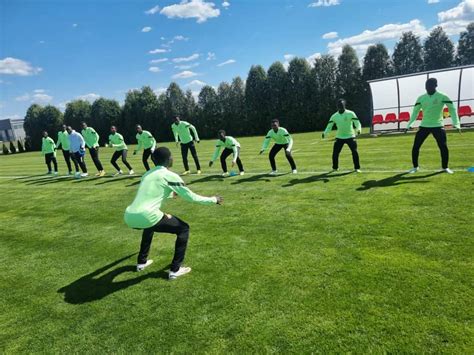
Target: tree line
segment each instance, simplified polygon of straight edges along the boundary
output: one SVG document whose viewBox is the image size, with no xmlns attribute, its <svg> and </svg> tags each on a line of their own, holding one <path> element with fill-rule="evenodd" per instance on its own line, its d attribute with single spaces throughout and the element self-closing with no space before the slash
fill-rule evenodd
<svg viewBox="0 0 474 355">
<path fill-rule="evenodd" d="M 245 82 L 240 76 L 229 82 L 221 82 L 217 89 L 208 85 L 202 87 L 196 101 L 191 90 L 183 91 L 175 81 L 170 84 L 166 91 L 158 96 L 149 86 L 129 91 L 122 106 L 115 100 L 100 98 L 91 103 L 83 100 L 74 100 L 67 104 L 64 114 L 57 108 L 51 105 L 43 107 L 34 103 L 27 109 L 24 126 L 31 149 L 40 149 L 42 131 L 47 129 L 54 138 L 63 123 L 79 130 L 81 120 L 85 121 L 97 130 L 101 138 L 101 144 L 105 144 L 111 125 L 116 125 L 128 143 L 135 143 L 135 125 L 140 124 L 155 135 L 158 141 L 169 141 L 173 139 L 170 127 L 172 116 L 178 115 L 196 126 L 202 138 L 214 138 L 218 129 L 224 129 L 233 136 L 264 135 L 269 128 L 269 121 L 273 118 L 279 118 L 282 124 L 292 132 L 303 132 L 323 129 L 335 108 L 336 99 L 344 96 L 350 109 L 354 110 L 364 125 L 369 125 L 371 120 L 370 93 L 367 81 L 392 75 L 408 74 L 474 63 L 474 23 L 470 23 L 460 35 L 457 49 L 441 27 L 434 28 L 423 43 L 413 32 L 404 32 L 395 46 L 391 57 L 383 44 L 372 45 L 368 48 L 361 65 L 356 52 L 350 45 L 345 45 L 337 59 L 330 55 L 323 55 L 310 63 L 304 58 L 292 58 L 287 68 L 278 60 L 266 70 L 260 65 L 251 66 Z"/>
</svg>

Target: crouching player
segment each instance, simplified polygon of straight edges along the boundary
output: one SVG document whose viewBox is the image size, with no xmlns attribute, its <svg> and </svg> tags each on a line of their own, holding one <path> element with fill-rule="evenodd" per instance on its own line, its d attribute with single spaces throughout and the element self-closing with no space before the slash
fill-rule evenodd
<svg viewBox="0 0 474 355">
<path fill-rule="evenodd" d="M 147 260 L 152 241 L 154 232 L 171 233 L 177 236 L 174 255 L 169 274 L 169 279 L 171 280 L 190 272 L 191 268 L 181 266 L 184 260 L 189 234 L 189 225 L 177 217 L 162 212 L 161 207 L 165 199 L 172 197 L 175 193 L 187 201 L 208 205 L 217 204 L 222 204 L 223 200 L 220 196 L 208 197 L 201 196 L 192 192 L 178 175 L 167 169 L 172 166 L 173 160 L 169 149 L 165 147 L 160 147 L 153 152 L 153 159 L 157 166 L 143 175 L 137 194 L 131 205 L 127 207 L 124 216 L 125 223 L 131 228 L 143 230 L 140 250 L 138 255 L 137 272 L 152 264 L 153 260 Z"/>
<path fill-rule="evenodd" d="M 239 170 L 239 175 L 244 175 L 244 169 L 240 157 L 240 143 L 234 138 L 230 136 L 226 136 L 226 132 L 223 130 L 218 130 L 218 139 L 216 143 L 216 148 L 213 156 L 209 164 L 210 168 L 218 156 L 222 148 L 224 149 L 220 157 L 220 160 L 223 172 L 222 176 L 225 177 L 229 176 L 227 169 L 226 159 L 229 155 L 233 154 L 232 167 L 237 163 Z"/>
</svg>

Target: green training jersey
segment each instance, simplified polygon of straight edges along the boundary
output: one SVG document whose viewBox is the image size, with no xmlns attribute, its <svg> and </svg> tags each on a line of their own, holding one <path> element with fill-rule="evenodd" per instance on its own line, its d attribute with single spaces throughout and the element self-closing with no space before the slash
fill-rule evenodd
<svg viewBox="0 0 474 355">
<path fill-rule="evenodd" d="M 293 144 L 293 140 L 291 136 L 288 131 L 284 128 L 283 127 L 279 127 L 277 132 L 276 132 L 272 129 L 268 132 L 265 138 L 263 143 L 262 150 L 263 151 L 267 149 L 270 143 L 270 140 L 272 139 L 274 140 L 276 144 L 287 144 L 290 146 L 286 149 L 291 150 Z"/>
<path fill-rule="evenodd" d="M 178 137 L 181 142 L 181 143 L 186 144 L 194 140 L 193 139 L 193 138 L 190 131 L 194 134 L 195 141 L 199 141 L 199 139 L 197 131 L 195 127 L 191 124 L 185 121 L 180 121 L 178 125 L 177 126 L 174 122 L 171 127 L 173 132 L 174 137 L 176 142 L 178 142 Z"/>
<path fill-rule="evenodd" d="M 41 151 L 43 155 L 51 153 L 55 153 L 56 145 L 54 141 L 51 137 L 48 137 L 44 138 L 43 136 L 42 141 L 42 146 Z"/>
<path fill-rule="evenodd" d="M 163 218 L 164 214 L 161 210 L 164 201 L 172 196 L 172 192 L 174 192 L 186 201 L 209 205 L 218 203 L 216 197 L 206 197 L 196 194 L 186 187 L 182 179 L 176 174 L 162 166 L 157 166 L 143 175 L 137 194 L 131 205 L 127 206 L 124 216 L 125 223 L 131 228 L 144 229 L 154 226 Z"/>
<path fill-rule="evenodd" d="M 409 130 L 417 118 L 418 114 L 422 109 L 423 113 L 423 116 L 420 127 L 435 128 L 433 127 L 443 127 L 443 109 L 445 105 L 447 106 L 452 119 L 452 123 L 455 128 L 460 128 L 459 119 L 455 108 L 450 98 L 443 93 L 436 91 L 433 95 L 425 94 L 421 95 L 417 100 L 407 127 Z"/>
<path fill-rule="evenodd" d="M 110 134 L 109 137 L 109 144 L 113 147 L 114 147 L 116 151 L 126 150 L 128 149 L 126 144 L 125 143 L 122 135 L 118 133 L 114 133 L 116 134 Z"/>
<path fill-rule="evenodd" d="M 69 135 L 67 131 L 59 131 L 58 134 L 58 139 L 56 144 L 56 148 L 59 148 L 61 145 L 61 149 L 67 151 L 71 150 L 70 149 L 70 146 Z"/>
<path fill-rule="evenodd" d="M 148 131 L 143 130 L 141 134 L 137 133 L 136 137 L 138 144 L 138 145 L 135 150 L 135 152 L 136 152 L 142 149 L 147 149 L 151 148 L 151 150 L 154 150 L 156 146 L 156 141 L 152 134 Z"/>
<path fill-rule="evenodd" d="M 356 131 L 360 133 L 361 129 L 361 124 L 359 120 L 354 112 L 346 109 L 342 114 L 337 112 L 332 115 L 324 132 L 325 135 L 329 134 L 332 129 L 335 123 L 337 127 L 336 138 L 343 139 L 354 138 L 356 135 Z"/>
<path fill-rule="evenodd" d="M 222 148 L 232 149 L 233 151 L 233 160 L 235 163 L 238 157 L 238 153 L 240 146 L 239 142 L 234 138 L 230 136 L 226 136 L 224 141 L 218 139 L 216 143 L 216 148 L 211 160 L 212 161 L 214 162 L 217 158 Z"/>
<path fill-rule="evenodd" d="M 99 145 L 99 136 L 97 132 L 91 127 L 87 127 L 81 131 L 83 137 L 85 141 L 87 147 L 92 148 L 98 147 Z"/>
</svg>

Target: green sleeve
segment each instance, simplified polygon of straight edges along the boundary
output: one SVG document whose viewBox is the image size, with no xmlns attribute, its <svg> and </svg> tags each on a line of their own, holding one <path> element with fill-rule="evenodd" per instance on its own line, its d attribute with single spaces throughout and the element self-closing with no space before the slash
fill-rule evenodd
<svg viewBox="0 0 474 355">
<path fill-rule="evenodd" d="M 288 130 L 284 129 L 283 130 L 283 131 L 288 138 L 289 139 L 288 146 L 287 150 L 290 151 L 291 151 L 293 144 L 293 139 L 291 135 L 289 134 Z"/>
<path fill-rule="evenodd" d="M 154 151 L 156 147 L 156 140 L 150 133 L 150 139 L 152 143 L 152 145 L 151 150 Z"/>
<path fill-rule="evenodd" d="M 167 181 L 168 185 L 172 191 L 176 192 L 175 193 L 186 201 L 191 202 L 207 205 L 216 204 L 218 200 L 214 197 L 207 197 L 199 195 L 193 192 L 187 187 L 185 186 L 184 182 L 180 179 L 171 179 L 175 181 Z"/>
<path fill-rule="evenodd" d="M 196 128 L 191 124 L 190 123 L 189 127 L 193 133 L 196 141 L 200 141 Z"/>
<path fill-rule="evenodd" d="M 331 117 L 326 128 L 325 127 L 324 134 L 326 135 L 330 133 L 334 125 L 333 116 L 331 116 Z"/>
<path fill-rule="evenodd" d="M 271 137 L 271 129 L 267 134 L 265 138 L 263 143 L 262 148 L 261 150 L 264 151 L 267 149 L 270 143 Z"/>
<path fill-rule="evenodd" d="M 455 107 L 453 103 L 450 99 L 450 98 L 445 95 L 443 101 L 443 102 L 448 108 L 452 121 L 453 127 L 460 129 L 460 123 L 456 108 Z"/>
<path fill-rule="evenodd" d="M 138 144 L 135 150 L 134 151 L 136 152 L 141 150 L 143 145 L 141 137 L 142 136 L 137 134 L 136 138 L 138 143 Z"/>
<path fill-rule="evenodd" d="M 236 144 L 234 144 L 232 148 L 233 152 L 233 162 L 235 163 L 238 157 L 238 148 Z"/>
<path fill-rule="evenodd" d="M 352 116 L 353 114 L 352 121 L 355 127 L 356 131 L 360 132 L 361 130 L 361 124 L 358 118 L 354 112 L 353 111 Z"/>
<path fill-rule="evenodd" d="M 415 104 L 413 109 L 412 114 L 409 121 L 407 125 L 407 129 L 411 128 L 411 127 L 417 118 L 418 115 L 421 109 L 421 105 L 420 98 L 418 98 L 416 103 Z"/>
<path fill-rule="evenodd" d="M 57 140 L 56 144 L 56 148 L 59 148 L 61 144 L 61 131 L 60 133 L 59 131 Z"/>
<path fill-rule="evenodd" d="M 43 138 L 42 141 L 41 152 L 44 156 L 45 152 L 45 139 Z"/>
<path fill-rule="evenodd" d="M 178 142 L 178 137 L 177 126 L 174 124 L 172 124 L 172 130 L 175 140 L 175 142 Z"/>
<path fill-rule="evenodd" d="M 217 158 L 221 150 L 221 144 L 219 142 L 221 141 L 217 142 L 215 150 L 213 155 L 211 159 L 212 162 L 214 162 Z"/>
</svg>

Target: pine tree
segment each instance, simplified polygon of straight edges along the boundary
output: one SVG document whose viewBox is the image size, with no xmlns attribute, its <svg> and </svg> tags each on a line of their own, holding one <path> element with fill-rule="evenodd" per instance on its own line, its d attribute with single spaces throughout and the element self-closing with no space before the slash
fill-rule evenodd
<svg viewBox="0 0 474 355">
<path fill-rule="evenodd" d="M 396 43 L 392 57 L 394 75 L 401 75 L 419 72 L 423 70 L 423 49 L 419 37 L 415 36 L 412 31 L 402 33 L 400 41 Z"/>
<path fill-rule="evenodd" d="M 467 27 L 466 31 L 461 32 L 458 44 L 456 59 L 457 65 L 467 65 L 474 64 L 474 22 L 471 22 Z"/>
<path fill-rule="evenodd" d="M 443 27 L 438 26 L 432 30 L 430 34 L 424 43 L 424 67 L 426 71 L 434 70 L 438 69 L 447 68 L 452 66 L 454 62 L 454 46 L 453 44 L 442 28 Z"/>
</svg>

